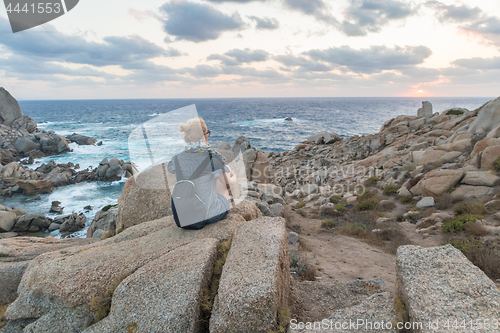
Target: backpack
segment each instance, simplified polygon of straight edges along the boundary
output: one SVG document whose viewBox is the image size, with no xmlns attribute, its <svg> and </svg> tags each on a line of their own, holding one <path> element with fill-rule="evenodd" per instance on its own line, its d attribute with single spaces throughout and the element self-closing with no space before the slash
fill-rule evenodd
<svg viewBox="0 0 500 333">
<path fill-rule="evenodd" d="M 210 161 L 212 168 L 212 172 L 215 171 L 212 157 L 212 153 L 208 151 L 209 155 L 188 179 L 184 179 L 178 160 L 178 156 L 174 156 L 175 170 L 177 181 L 172 192 L 172 210 L 175 223 L 178 227 L 186 229 L 200 229 L 204 227 L 207 213 L 209 208 L 207 203 L 203 202 L 196 193 L 196 184 L 192 181 L 199 177 Z"/>
</svg>

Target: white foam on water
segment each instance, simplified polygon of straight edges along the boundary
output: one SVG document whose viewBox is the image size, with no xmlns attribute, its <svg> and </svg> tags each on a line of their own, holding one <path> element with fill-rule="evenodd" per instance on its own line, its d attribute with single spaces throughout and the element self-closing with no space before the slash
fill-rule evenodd
<svg viewBox="0 0 500 333">
<path fill-rule="evenodd" d="M 292 118 L 293 121 L 288 121 L 283 118 L 277 118 L 273 119 L 256 119 L 252 120 L 240 121 L 235 122 L 235 124 L 241 126 L 245 127 L 262 126 L 270 126 L 278 124 L 288 124 L 293 125 L 294 122 L 309 122 L 309 120 L 307 120 L 296 118 Z"/>
</svg>

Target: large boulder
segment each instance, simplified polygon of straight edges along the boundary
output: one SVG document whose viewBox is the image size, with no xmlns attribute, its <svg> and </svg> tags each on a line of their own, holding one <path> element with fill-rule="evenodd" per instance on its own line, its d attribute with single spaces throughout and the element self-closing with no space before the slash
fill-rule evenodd
<svg viewBox="0 0 500 333">
<path fill-rule="evenodd" d="M 132 327 L 139 327 L 141 332 L 172 332 L 195 333 L 200 332 L 202 326 L 201 309 L 204 291 L 208 288 L 217 251 L 218 241 L 212 238 L 208 238 L 182 246 L 158 258 L 143 266 L 122 281 L 113 294 L 113 300 L 109 315 L 102 320 L 86 329 L 83 333 L 103 333 L 126 332 Z"/>
<path fill-rule="evenodd" d="M 10 232 L 15 224 L 16 217 L 17 217 L 15 213 L 10 211 L 0 211 L 0 232 Z"/>
<path fill-rule="evenodd" d="M 281 306 L 288 303 L 290 283 L 290 264 L 288 252 L 287 233 L 284 219 L 262 217 L 258 219 L 246 222 L 238 226 L 233 236 L 232 245 L 222 272 L 218 292 L 216 296 L 210 321 L 210 333 L 258 332 L 267 333 L 276 326 L 277 315 Z"/>
<path fill-rule="evenodd" d="M 413 187 L 409 190 L 414 194 L 429 196 L 438 197 L 445 193 L 449 192 L 450 190 L 460 182 L 464 174 L 464 170 L 457 170 L 435 169 L 426 174 L 423 179 L 422 179 Z"/>
<path fill-rule="evenodd" d="M 421 151 L 415 151 L 411 152 L 412 160 L 413 163 L 418 166 L 419 165 L 425 165 L 437 162 L 444 156 L 448 153 L 444 150 L 440 150 L 428 149 L 427 150 Z"/>
<path fill-rule="evenodd" d="M 26 137 L 21 137 L 23 138 L 19 138 L 14 144 L 14 148 L 20 153 L 24 153 L 25 154 L 33 150 L 37 149 L 35 143 L 28 138 Z"/>
<path fill-rule="evenodd" d="M 417 114 L 418 117 L 430 118 L 433 114 L 433 110 L 432 105 L 429 101 L 423 101 L 422 104 L 422 108 L 418 109 Z"/>
<path fill-rule="evenodd" d="M 497 176 L 489 172 L 485 171 L 467 171 L 462 181 L 463 184 L 479 186 L 494 186 L 500 184 L 500 177 Z"/>
<path fill-rule="evenodd" d="M 500 96 L 498 99 L 492 100 L 481 106 L 477 113 L 477 117 L 470 125 L 467 132 L 474 133 L 484 133 L 485 135 L 488 133 L 500 124 Z"/>
<path fill-rule="evenodd" d="M 500 157 L 500 145 L 493 145 L 495 146 L 490 146 L 485 148 L 481 155 L 480 163 L 480 167 L 483 169 L 488 169 L 492 167 L 494 162 Z"/>
<path fill-rule="evenodd" d="M 26 195 L 31 196 L 52 192 L 53 188 L 52 181 L 50 180 L 21 180 L 17 182 L 17 185 L 23 190 Z"/>
<path fill-rule="evenodd" d="M 251 145 L 249 141 L 243 136 L 241 136 L 236 139 L 232 149 L 235 157 L 239 155 L 238 154 L 242 153 L 251 148 Z"/>
<path fill-rule="evenodd" d="M 173 180 L 168 181 L 163 175 L 169 176 L 165 163 L 147 169 L 135 176 L 128 179 L 124 186 L 123 193 L 118 199 L 118 210 L 117 223 L 116 227 L 118 232 L 129 227 L 143 222 L 157 219 L 172 214 L 171 209 L 171 194 L 168 184 L 176 184 Z"/>
<path fill-rule="evenodd" d="M 18 118 L 22 117 L 23 115 L 22 111 L 18 103 L 14 97 L 6 90 L 2 87 L 0 87 L 0 123 L 9 126 Z"/>
<path fill-rule="evenodd" d="M 486 321 L 491 322 L 500 320 L 500 292 L 492 281 L 477 267 L 472 264 L 461 252 L 450 245 L 440 247 L 430 248 L 423 248 L 419 246 L 402 246 L 398 248 L 396 265 L 397 279 L 397 293 L 402 297 L 411 323 L 422 323 L 422 328 L 414 331 L 423 332 L 444 332 L 447 320 L 452 326 L 456 319 L 459 324 L 463 321 L 475 325 L 479 320 L 483 325 Z M 472 332 L 479 327 L 468 328 L 452 331 L 459 332 Z M 490 329 L 478 329 L 482 332 L 493 332 L 497 330 L 490 326 Z M 429 324 L 439 324 L 439 329 L 434 330 Z"/>
<path fill-rule="evenodd" d="M 498 192 L 497 188 L 486 186 L 461 185 L 455 189 L 451 194 L 452 197 L 458 199 L 475 199 L 490 198 L 494 196 Z"/>
</svg>

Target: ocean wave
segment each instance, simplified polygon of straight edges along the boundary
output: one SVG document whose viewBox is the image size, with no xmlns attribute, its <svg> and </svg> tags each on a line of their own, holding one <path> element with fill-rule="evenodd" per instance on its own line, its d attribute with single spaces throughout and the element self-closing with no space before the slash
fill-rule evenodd
<svg viewBox="0 0 500 333">
<path fill-rule="evenodd" d="M 240 121 L 235 122 L 234 124 L 241 126 L 248 127 L 265 125 L 269 126 L 277 124 L 291 124 L 291 125 L 295 122 L 310 122 L 310 120 L 301 119 L 297 118 L 292 118 L 293 121 L 287 121 L 283 118 L 275 118 L 273 119 L 259 119 Z"/>
</svg>

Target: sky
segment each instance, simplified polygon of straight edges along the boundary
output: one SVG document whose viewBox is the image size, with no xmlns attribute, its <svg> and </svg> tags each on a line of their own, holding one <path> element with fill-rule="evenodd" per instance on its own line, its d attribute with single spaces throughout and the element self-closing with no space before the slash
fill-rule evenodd
<svg viewBox="0 0 500 333">
<path fill-rule="evenodd" d="M 493 0 L 470 1 L 346 0 L 187 0 L 113 1 L 81 0 L 75 8 L 53 21 L 22 32 L 12 33 L 5 8 L 0 7 L 0 84 L 19 100 L 38 99 L 199 98 L 274 97 L 437 97 L 442 96 L 497 97 L 500 90 L 500 2 Z"/>
</svg>

